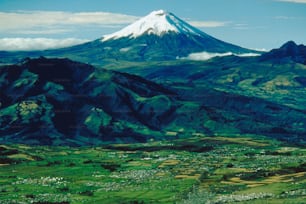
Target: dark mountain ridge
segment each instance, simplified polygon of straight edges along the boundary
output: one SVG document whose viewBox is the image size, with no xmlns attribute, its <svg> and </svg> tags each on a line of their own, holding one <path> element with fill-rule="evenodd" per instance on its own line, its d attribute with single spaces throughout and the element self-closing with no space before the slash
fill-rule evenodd
<svg viewBox="0 0 306 204">
<path fill-rule="evenodd" d="M 96 145 L 109 142 L 142 142 L 152 139 L 159 140 L 189 137 L 195 134 L 210 135 L 226 135 L 253 134 L 264 135 L 295 143 L 304 144 L 306 131 L 304 126 L 306 122 L 305 111 L 303 111 L 252 96 L 244 96 L 235 92 L 224 92 L 205 85 L 196 84 L 161 85 L 134 75 L 96 68 L 90 65 L 76 62 L 66 59 L 55 59 L 39 58 L 37 59 L 29 59 L 20 64 L 0 67 L 1 88 L 0 125 L 0 139 L 2 143 L 19 143 L 53 145 Z"/>
<path fill-rule="evenodd" d="M 0 68 L 0 75 L 3 80 L 1 84 L 1 139 L 10 141 L 14 140 L 29 143 L 31 137 L 34 143 L 42 143 L 47 144 L 66 143 L 69 139 L 82 135 L 96 136 L 98 141 L 103 136 L 105 141 L 113 140 L 124 135 L 123 140 L 128 141 L 135 137 L 140 141 L 146 141 L 140 134 L 134 133 L 131 127 L 133 123 L 141 127 L 147 127 L 158 130 L 171 118 L 176 106 L 174 101 L 175 93 L 159 85 L 140 78 L 136 76 L 103 70 L 96 71 L 94 67 L 86 64 L 77 63 L 66 59 L 52 59 L 40 58 L 33 60 L 29 60 L 20 65 L 7 66 Z M 125 120 L 131 122 L 126 126 Z M 162 106 L 157 108 L 157 102 Z"/>
</svg>

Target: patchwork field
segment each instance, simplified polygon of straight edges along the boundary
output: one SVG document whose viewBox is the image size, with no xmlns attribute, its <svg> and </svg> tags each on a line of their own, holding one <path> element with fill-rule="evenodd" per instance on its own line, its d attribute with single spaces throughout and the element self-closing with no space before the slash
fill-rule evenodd
<svg viewBox="0 0 306 204">
<path fill-rule="evenodd" d="M 1 203 L 118 203 L 240 203 L 303 203 L 306 198 L 306 148 L 285 145 L 277 141 L 253 135 L 237 135 L 230 138 L 224 137 L 198 137 L 169 141 L 152 142 L 141 144 L 113 144 L 96 147 L 83 147 L 79 148 L 17 145 L 0 145 L 0 197 Z"/>
</svg>

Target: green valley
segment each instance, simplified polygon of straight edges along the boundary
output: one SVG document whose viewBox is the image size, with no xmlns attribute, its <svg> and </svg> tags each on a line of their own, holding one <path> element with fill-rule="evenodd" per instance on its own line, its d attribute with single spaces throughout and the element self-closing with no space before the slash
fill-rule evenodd
<svg viewBox="0 0 306 204">
<path fill-rule="evenodd" d="M 1 203 L 158 203 L 260 203 L 264 202 L 273 203 L 302 203 L 306 197 L 306 152 L 304 148 L 294 146 L 290 146 L 268 138 L 251 135 L 236 135 L 231 137 L 215 137 L 197 136 L 186 139 L 181 139 L 169 141 L 153 141 L 143 144 L 112 144 L 94 147 L 73 148 L 69 147 L 13 145 L 1 145 L 0 172 L 0 191 Z"/>
</svg>

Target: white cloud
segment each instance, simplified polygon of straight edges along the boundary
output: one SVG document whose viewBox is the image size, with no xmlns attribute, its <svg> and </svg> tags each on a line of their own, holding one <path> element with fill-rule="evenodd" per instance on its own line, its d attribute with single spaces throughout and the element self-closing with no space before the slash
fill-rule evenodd
<svg viewBox="0 0 306 204">
<path fill-rule="evenodd" d="M 262 52 L 268 52 L 269 50 L 265 48 L 252 48 L 250 49 Z"/>
<path fill-rule="evenodd" d="M 274 19 L 281 20 L 290 20 L 297 19 L 295 17 L 283 16 L 275 16 Z"/>
<path fill-rule="evenodd" d="M 238 24 L 234 24 L 233 28 L 235 29 L 242 30 L 248 30 L 249 29 L 249 25 L 244 23 L 236 23 Z"/>
<path fill-rule="evenodd" d="M 29 33 L 36 34 L 46 33 L 67 32 L 72 31 L 66 27 L 69 26 L 81 25 L 86 26 L 103 26 L 107 27 L 112 26 L 127 24 L 135 21 L 139 17 L 128 15 L 115 13 L 101 12 L 81 12 L 77 13 L 56 11 L 19 11 L 17 12 L 0 12 L 0 33 Z M 39 30 L 41 32 L 36 32 Z"/>
<path fill-rule="evenodd" d="M 236 56 L 245 57 L 259 56 L 260 54 L 255 53 L 251 53 L 237 54 L 231 52 L 221 53 L 214 53 L 204 52 L 200 52 L 198 53 L 192 53 L 187 56 L 188 57 L 180 58 L 181 59 L 185 59 L 199 61 L 205 61 L 215 57 L 222 57 L 234 55 Z"/>
<path fill-rule="evenodd" d="M 11 51 L 19 51 L 40 50 L 53 49 L 67 47 L 74 45 L 83 43 L 89 40 L 71 38 L 61 39 L 40 38 L 3 38 L 1 39 L 0 40 L 0 50 Z"/>
<path fill-rule="evenodd" d="M 254 53 L 246 53 L 242 54 L 234 54 L 235 56 L 244 57 L 254 57 L 259 56 L 262 54 Z"/>
<path fill-rule="evenodd" d="M 229 22 L 215 21 L 189 21 L 187 22 L 196 27 L 202 28 L 200 27 L 222 27 L 227 25 L 228 23 L 229 25 Z"/>
<path fill-rule="evenodd" d="M 31 30 L 15 30 L 14 34 L 31 35 L 44 35 L 57 34 L 64 33 L 73 32 L 73 29 L 57 28 L 53 28 L 43 29 L 35 28 Z"/>
<path fill-rule="evenodd" d="M 201 52 L 199 53 L 192 53 L 188 55 L 185 59 L 200 61 L 203 61 L 208 60 L 215 57 L 222 57 L 232 55 L 232 53 L 231 52 L 223 53 L 213 53 L 205 52 Z"/>
<path fill-rule="evenodd" d="M 306 5 L 306 0 L 275 0 L 278 1 L 285 2 L 298 3 L 305 3 Z"/>
</svg>

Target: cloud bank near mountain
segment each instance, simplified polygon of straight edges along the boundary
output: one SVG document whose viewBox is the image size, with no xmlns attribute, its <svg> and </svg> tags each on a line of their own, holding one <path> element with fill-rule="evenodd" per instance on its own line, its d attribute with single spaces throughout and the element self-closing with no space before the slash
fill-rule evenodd
<svg viewBox="0 0 306 204">
<path fill-rule="evenodd" d="M 84 43 L 85 42 L 89 40 L 83 39 L 70 38 L 60 39 L 40 38 L 3 38 L 1 39 L 0 40 L 0 50 L 11 51 L 22 51 L 39 50 L 54 49 L 72 46 L 78 44 Z"/>
<path fill-rule="evenodd" d="M 205 61 L 215 57 L 222 57 L 229 56 L 233 55 L 241 57 L 247 57 L 258 56 L 261 54 L 254 53 L 236 54 L 231 52 L 221 53 L 214 53 L 204 52 L 200 52 L 198 53 L 192 53 L 187 56 L 188 57 L 179 58 L 182 59 L 192 60 L 199 61 Z"/>
</svg>

